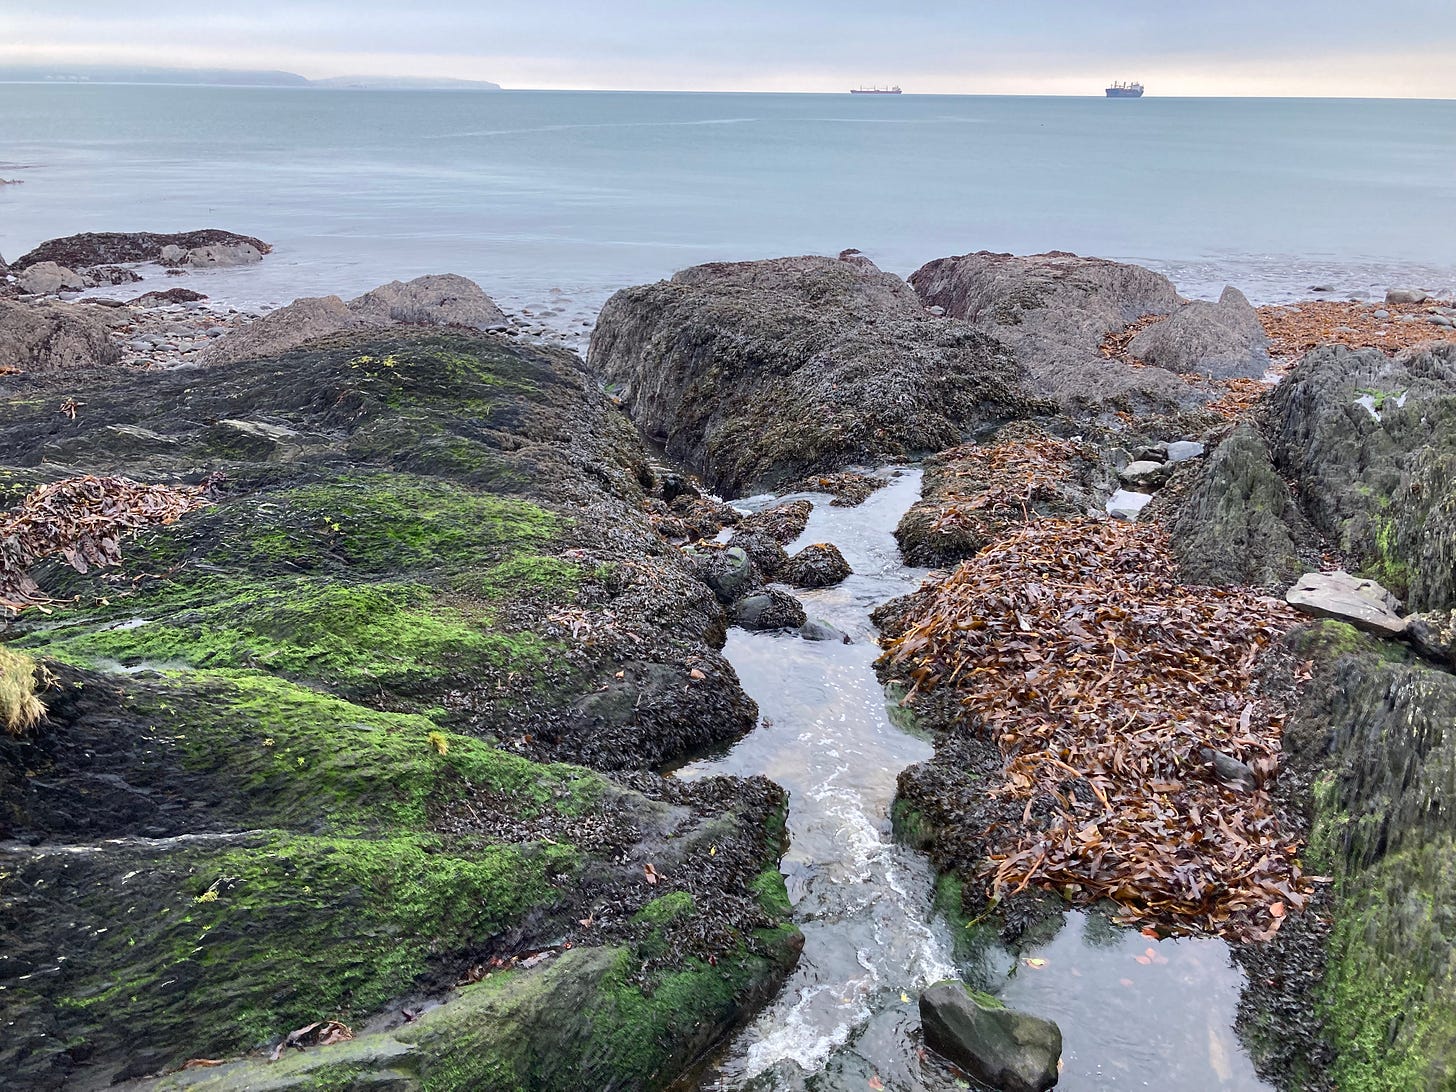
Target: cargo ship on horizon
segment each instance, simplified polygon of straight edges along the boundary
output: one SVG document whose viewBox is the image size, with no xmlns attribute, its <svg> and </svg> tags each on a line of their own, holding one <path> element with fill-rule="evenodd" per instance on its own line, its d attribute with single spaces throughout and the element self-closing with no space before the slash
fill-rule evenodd
<svg viewBox="0 0 1456 1092">
<path fill-rule="evenodd" d="M 1105 89 L 1105 93 L 1108 98 L 1140 98 L 1144 93 L 1144 86 L 1139 82 L 1134 81 L 1130 83 L 1115 82 Z"/>
<path fill-rule="evenodd" d="M 867 87 L 862 86 L 855 89 L 851 89 L 850 94 L 898 95 L 902 94 L 901 88 L 897 85 L 889 88 Z"/>
</svg>

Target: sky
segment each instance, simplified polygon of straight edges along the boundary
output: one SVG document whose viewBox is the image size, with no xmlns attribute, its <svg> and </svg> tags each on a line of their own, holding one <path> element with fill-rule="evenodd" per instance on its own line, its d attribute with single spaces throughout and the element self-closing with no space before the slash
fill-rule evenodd
<svg viewBox="0 0 1456 1092">
<path fill-rule="evenodd" d="M 1114 79 L 1141 80 L 1152 94 L 1456 98 L 1456 0 L 1194 0 L 941 0 L 715 0 L 596 0 L 413 0 L 246 0 L 226 6 L 170 0 L 121 5 L 112 0 L 70 0 L 62 5 L 0 0 L 0 63 L 74 64 L 95 63 L 283 69 L 314 78 L 344 75 L 431 76 L 491 80 L 510 88 L 795 91 L 839 92 L 861 84 L 900 84 L 907 93 L 1088 94 Z"/>
</svg>

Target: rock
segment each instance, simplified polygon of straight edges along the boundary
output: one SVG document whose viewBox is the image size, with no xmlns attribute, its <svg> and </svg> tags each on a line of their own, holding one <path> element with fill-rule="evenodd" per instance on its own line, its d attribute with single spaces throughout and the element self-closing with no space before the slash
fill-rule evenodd
<svg viewBox="0 0 1456 1092">
<path fill-rule="evenodd" d="M 155 290 L 147 292 L 129 301 L 130 305 L 150 308 L 204 301 L 209 298 L 205 294 L 181 287 L 161 291 Z"/>
<path fill-rule="evenodd" d="M 1434 611 L 1409 617 L 1405 636 L 1416 649 L 1424 656 L 1449 670 L 1456 671 L 1456 611 Z"/>
<path fill-rule="evenodd" d="M 814 504 L 805 498 L 781 503 L 745 517 L 738 524 L 741 533 L 764 533 L 783 545 L 790 543 L 803 534 Z"/>
<path fill-rule="evenodd" d="M 1219 379 L 1262 377 L 1270 367 L 1269 342 L 1255 311 L 1243 294 L 1233 287 L 1226 287 L 1217 303 L 1198 300 L 1188 302 L 1170 317 L 1143 329 L 1128 343 L 1127 352 L 1140 360 L 1181 374 L 1196 373 Z"/>
<path fill-rule="evenodd" d="M 1118 489 L 1107 500 L 1105 508 L 1110 517 L 1131 522 L 1136 520 L 1144 507 L 1153 499 L 1151 494 L 1141 492 Z"/>
<path fill-rule="evenodd" d="M 3 281 L 9 274 L 9 266 L 1 253 L 0 255 L 0 281 Z"/>
<path fill-rule="evenodd" d="M 1386 304 L 1418 304 L 1424 302 L 1430 298 L 1429 294 L 1421 290 L 1407 289 L 1389 289 L 1386 294 L 1385 299 Z"/>
<path fill-rule="evenodd" d="M 21 304 L 0 299 L 0 360 L 28 372 L 66 371 L 110 366 L 120 361 L 122 352 L 103 323 L 81 308 L 54 303 Z"/>
<path fill-rule="evenodd" d="M 225 364 L 247 359 L 275 356 L 314 339 L 338 333 L 363 324 L 337 295 L 317 298 L 303 298 L 259 317 L 222 338 L 216 339 L 203 351 L 202 358 L 205 364 Z"/>
<path fill-rule="evenodd" d="M 1136 490 L 1145 491 L 1156 490 L 1168 481 L 1172 473 L 1172 467 L 1166 463 L 1143 460 L 1131 462 L 1119 472 L 1119 479 Z"/>
<path fill-rule="evenodd" d="M 1168 444 L 1166 448 L 1166 458 L 1169 463 L 1177 463 L 1187 461 L 1202 456 L 1206 450 L 1203 443 L 1192 441 L 1175 441 Z"/>
<path fill-rule="evenodd" d="M 1009 1009 L 988 995 L 972 991 L 959 981 L 943 981 L 924 990 L 918 1003 L 926 1045 L 994 1088 L 1006 1092 L 1045 1092 L 1057 1083 L 1062 1049 L 1062 1035 L 1056 1023 Z"/>
<path fill-rule="evenodd" d="M 164 266 L 177 266 L 185 263 L 189 252 L 185 247 L 175 244 L 169 244 L 162 247 L 157 256 L 157 261 Z"/>
<path fill-rule="evenodd" d="M 1391 313 L 1387 310 L 1383 308 L 1375 310 L 1372 314 L 1372 318 L 1379 320 L 1385 320 L 1389 318 Z"/>
<path fill-rule="evenodd" d="M 47 241 L 13 263 L 17 269 L 48 260 L 78 270 L 104 265 L 159 261 L 164 247 L 176 247 L 180 253 L 211 246 L 249 246 L 260 254 L 267 254 L 272 247 L 258 239 L 216 229 L 171 234 L 146 232 L 128 233 L 85 233 Z"/>
<path fill-rule="evenodd" d="M 806 625 L 807 618 L 801 603 L 793 596 L 783 590 L 775 588 L 768 588 L 744 597 L 733 604 L 730 613 L 731 622 L 745 629 L 758 631 L 797 628 Z"/>
<path fill-rule="evenodd" d="M 99 266 L 86 269 L 83 279 L 87 287 L 108 286 L 140 282 L 143 278 L 131 269 L 115 266 Z"/>
<path fill-rule="evenodd" d="M 137 352 L 149 352 L 154 348 L 154 344 L 151 340 L 143 338 L 137 338 L 128 342 L 128 347 Z"/>
<path fill-rule="evenodd" d="M 678 273 L 670 281 L 618 291 L 605 305 L 592 336 L 588 362 L 621 400 L 642 430 L 726 497 L 771 488 L 814 474 L 941 450 L 985 426 L 1029 414 L 1035 402 L 1019 385 L 1020 371 L 1003 347 L 965 324 L 930 316 L 904 281 L 857 261 L 800 257 L 698 266 Z"/>
<path fill-rule="evenodd" d="M 1445 344 L 1389 358 L 1377 349 L 1357 350 L 1328 346 L 1312 350 L 1273 391 L 1268 400 L 1270 442 L 1277 471 L 1296 485 L 1302 508 L 1315 527 L 1326 533 L 1355 569 L 1378 580 L 1417 612 L 1456 608 L 1456 463 L 1456 345 Z M 1369 410 L 1357 403 L 1360 398 L 1370 398 Z"/>
<path fill-rule="evenodd" d="M 224 451 L 233 456 L 259 461 L 269 461 L 297 451 L 304 440 L 297 431 L 287 427 L 263 421 L 236 419 L 223 419 L 210 429 L 208 439 L 211 447 Z"/>
<path fill-rule="evenodd" d="M 1405 632 L 1408 621 L 1397 614 L 1399 603 L 1389 592 L 1374 580 L 1356 577 L 1339 570 L 1328 573 L 1305 573 L 1286 594 L 1286 601 L 1300 611 L 1313 616 L 1347 622 L 1363 630 L 1385 636 L 1398 636 Z"/>
<path fill-rule="evenodd" d="M 852 569 L 834 544 L 821 543 L 806 546 L 790 558 L 782 569 L 781 578 L 786 582 L 801 588 L 821 588 L 839 583 L 852 574 Z"/>
<path fill-rule="evenodd" d="M 799 629 L 799 634 L 803 639 L 811 641 L 827 641 L 848 644 L 854 643 L 848 633 L 821 619 L 813 618 L 807 620 Z"/>
<path fill-rule="evenodd" d="M 703 544 L 684 550 L 696 573 L 713 591 L 721 603 L 732 604 L 763 583 L 762 577 L 743 549 L 737 547 L 715 548 Z"/>
<path fill-rule="evenodd" d="M 1159 370 L 1137 369 L 1102 356 L 1103 341 L 1142 317 L 1172 314 L 1183 301 L 1168 278 L 1138 266 L 1058 252 L 1021 257 L 981 252 L 927 262 L 909 278 L 924 305 L 943 307 L 949 317 L 964 319 L 1012 348 L 1029 375 L 1031 389 L 1053 396 L 1068 413 L 1100 412 L 1106 409 L 1161 412 L 1201 404 L 1205 399 L 1176 377 Z"/>
<path fill-rule="evenodd" d="M 193 248 L 186 252 L 179 264 L 197 267 L 230 267 L 255 263 L 262 260 L 263 252 L 250 243 L 226 243 Z"/>
<path fill-rule="evenodd" d="M 348 308 L 367 324 L 381 326 L 393 323 L 466 327 L 486 331 L 502 324 L 506 317 L 492 300 L 472 280 L 453 274 L 420 276 L 408 282 L 393 281 L 349 302 Z"/>
<path fill-rule="evenodd" d="M 1202 748 L 1199 752 L 1200 761 L 1210 764 L 1217 779 L 1224 786 L 1234 790 L 1247 793 L 1256 791 L 1259 787 L 1259 781 L 1253 769 L 1241 761 L 1227 754 L 1207 748 Z"/>
<path fill-rule="evenodd" d="M 773 579 L 788 565 L 789 557 L 784 548 L 776 538 L 764 530 L 743 530 L 740 526 L 729 539 L 729 545 L 743 550 L 767 579 Z"/>
<path fill-rule="evenodd" d="M 1451 327 L 1456 324 L 1450 318 L 1443 315 L 1430 315 L 1426 321 L 1430 324 L 1443 327 Z"/>
<path fill-rule="evenodd" d="M 1167 527 L 1182 581 L 1196 585 L 1238 585 L 1284 589 L 1304 571 L 1294 539 L 1305 524 L 1287 487 L 1272 464 L 1267 444 L 1254 426 L 1243 422 L 1222 442 L 1198 472 L 1195 482 L 1180 501 Z"/>
<path fill-rule="evenodd" d="M 38 295 L 52 295 L 64 291 L 77 291 L 86 287 L 85 279 L 79 274 L 52 262 L 41 262 L 24 268 L 15 276 L 16 283 L 23 292 Z"/>
</svg>

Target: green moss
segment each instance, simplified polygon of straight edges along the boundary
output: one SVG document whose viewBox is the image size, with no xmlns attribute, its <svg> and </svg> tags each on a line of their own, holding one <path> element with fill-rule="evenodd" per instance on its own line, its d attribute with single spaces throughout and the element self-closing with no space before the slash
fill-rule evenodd
<svg viewBox="0 0 1456 1092">
<path fill-rule="evenodd" d="M 1397 596 L 1403 598 L 1408 595 L 1415 571 L 1403 555 L 1399 540 L 1399 527 L 1392 517 L 1376 517 L 1373 521 L 1373 534 L 1369 541 L 1371 557 L 1361 573 L 1376 580 Z"/>
<path fill-rule="evenodd" d="M 788 896 L 784 878 L 778 867 L 775 866 L 764 870 L 757 876 L 750 886 L 763 910 L 772 917 L 779 920 L 786 919 L 792 914 L 792 905 Z"/>
<path fill-rule="evenodd" d="M 653 899 L 634 915 L 632 921 L 660 926 L 694 912 L 695 904 L 692 895 L 687 892 L 675 892 Z"/>
</svg>

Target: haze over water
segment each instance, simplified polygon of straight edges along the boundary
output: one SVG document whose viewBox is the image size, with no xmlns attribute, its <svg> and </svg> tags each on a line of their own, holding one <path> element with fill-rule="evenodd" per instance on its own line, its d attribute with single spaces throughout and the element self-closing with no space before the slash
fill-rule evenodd
<svg viewBox="0 0 1456 1092">
<path fill-rule="evenodd" d="M 1026 252 L 1059 249 L 1139 261 L 1168 273 L 1186 295 L 1212 296 L 1231 281 L 1259 302 L 1305 297 L 1314 284 L 1376 295 L 1393 283 L 1443 289 L 1456 283 L 1456 101 L 1190 99 L 1145 99 L 558 92 L 384 92 L 113 86 L 0 85 L 0 175 L 25 184 L 0 187 L 0 253 L 13 258 L 44 239 L 86 230 L 175 230 L 216 226 L 259 236 L 277 247 L 261 268 L 194 275 L 187 283 L 239 304 L 283 303 L 299 295 L 360 292 L 388 279 L 445 271 L 465 273 L 506 302 L 530 302 L 555 287 L 588 309 L 617 287 L 660 278 L 695 262 L 860 248 L 889 270 L 906 275 L 930 258 L 980 249 Z"/>
</svg>

